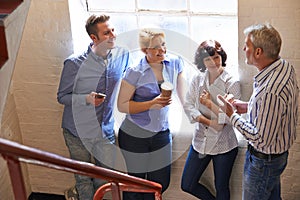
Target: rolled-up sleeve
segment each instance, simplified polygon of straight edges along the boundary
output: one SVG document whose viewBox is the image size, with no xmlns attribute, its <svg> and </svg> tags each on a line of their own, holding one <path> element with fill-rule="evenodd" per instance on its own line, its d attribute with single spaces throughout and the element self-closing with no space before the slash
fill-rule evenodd
<svg viewBox="0 0 300 200">
<path fill-rule="evenodd" d="M 64 67 L 62 71 L 61 78 L 57 94 L 57 100 L 60 104 L 67 105 L 72 105 L 72 99 L 73 87 L 75 78 L 78 71 L 78 66 L 74 62 L 70 60 L 66 60 L 64 63 Z"/>
<path fill-rule="evenodd" d="M 202 77 L 196 76 L 192 81 L 188 91 L 186 95 L 186 97 L 184 106 L 184 110 L 191 123 L 195 123 L 197 122 L 196 119 L 202 113 L 197 109 L 199 102 L 198 100 L 199 96 L 199 79 Z"/>
</svg>

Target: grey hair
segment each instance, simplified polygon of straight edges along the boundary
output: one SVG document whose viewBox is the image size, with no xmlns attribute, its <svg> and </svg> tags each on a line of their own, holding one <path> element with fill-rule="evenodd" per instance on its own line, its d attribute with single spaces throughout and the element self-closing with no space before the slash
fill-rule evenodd
<svg viewBox="0 0 300 200">
<path fill-rule="evenodd" d="M 244 34 L 249 37 L 254 46 L 254 48 L 261 48 L 268 58 L 275 59 L 277 59 L 279 56 L 282 41 L 279 33 L 273 26 L 268 23 L 264 24 L 258 24 L 247 27 L 244 31 Z"/>
</svg>

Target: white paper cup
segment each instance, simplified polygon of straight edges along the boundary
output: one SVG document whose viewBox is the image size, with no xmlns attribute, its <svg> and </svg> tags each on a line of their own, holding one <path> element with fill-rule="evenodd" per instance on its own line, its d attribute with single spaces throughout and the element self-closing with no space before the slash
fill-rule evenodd
<svg viewBox="0 0 300 200">
<path fill-rule="evenodd" d="M 172 93 L 172 91 L 174 88 L 172 83 L 168 82 L 163 82 L 161 85 L 161 96 L 164 97 L 170 97 Z"/>
</svg>

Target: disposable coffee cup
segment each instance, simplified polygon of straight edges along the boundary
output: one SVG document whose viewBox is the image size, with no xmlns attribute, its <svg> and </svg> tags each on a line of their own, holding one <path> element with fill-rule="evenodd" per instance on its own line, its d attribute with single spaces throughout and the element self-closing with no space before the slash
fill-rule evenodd
<svg viewBox="0 0 300 200">
<path fill-rule="evenodd" d="M 164 97 L 170 97 L 172 93 L 173 88 L 174 88 L 172 83 L 168 82 L 163 82 L 161 85 L 161 96 Z"/>
</svg>

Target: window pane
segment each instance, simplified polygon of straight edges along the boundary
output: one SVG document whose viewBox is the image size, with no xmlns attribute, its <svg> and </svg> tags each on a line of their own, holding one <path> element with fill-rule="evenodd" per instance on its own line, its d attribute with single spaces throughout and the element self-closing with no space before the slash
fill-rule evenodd
<svg viewBox="0 0 300 200">
<path fill-rule="evenodd" d="M 228 56 L 227 62 L 227 66 L 230 70 L 234 70 L 235 74 L 237 71 L 237 67 L 238 59 L 237 55 L 238 43 L 238 32 L 237 17 L 226 17 L 222 16 L 218 17 L 208 16 L 197 16 L 195 17 L 191 17 L 191 36 L 199 45 L 203 41 L 209 39 L 214 39 L 220 42 L 226 52 Z"/>
<path fill-rule="evenodd" d="M 208 13 L 224 13 L 237 14 L 237 0 L 190 0 L 190 5 L 191 11 L 195 12 Z"/>
<path fill-rule="evenodd" d="M 181 16 L 183 17 L 171 16 L 150 16 L 146 15 L 148 16 L 143 15 L 145 16 L 140 16 L 140 22 L 139 20 L 140 27 L 144 27 L 148 25 L 155 25 L 164 29 L 166 29 L 181 33 L 182 34 L 188 35 L 188 21 L 187 17 Z"/>
<path fill-rule="evenodd" d="M 138 40 L 138 29 L 136 16 L 129 14 L 119 15 L 121 14 L 111 14 L 111 23 L 114 25 L 116 34 L 117 34 L 116 40 L 118 45 L 126 47 L 134 54 L 134 52 L 139 51 Z"/>
<path fill-rule="evenodd" d="M 118 14 L 112 13 L 114 14 L 109 14 L 110 16 L 110 22 L 114 25 L 116 33 L 121 33 L 129 31 L 135 29 L 137 29 L 137 18 L 135 15 L 129 14 Z"/>
<path fill-rule="evenodd" d="M 185 0 L 166 0 L 160 1 L 142 0 L 138 0 L 138 9 L 151 10 L 186 10 L 187 8 L 187 1 Z"/>
<path fill-rule="evenodd" d="M 88 0 L 88 5 L 89 11 L 106 11 L 110 10 L 129 11 L 134 11 L 135 9 L 135 0 Z"/>
</svg>

